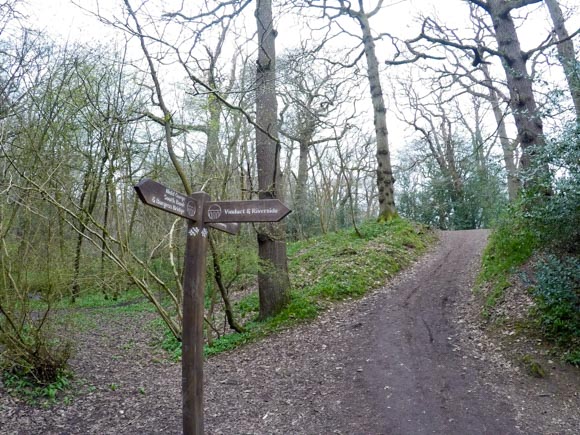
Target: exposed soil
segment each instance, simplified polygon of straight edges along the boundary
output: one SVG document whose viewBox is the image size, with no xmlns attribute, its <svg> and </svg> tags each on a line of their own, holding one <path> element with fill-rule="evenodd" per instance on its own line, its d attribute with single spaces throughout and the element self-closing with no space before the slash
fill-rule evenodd
<svg viewBox="0 0 580 435">
<path fill-rule="evenodd" d="M 363 299 L 342 303 L 316 320 L 229 353 L 213 357 L 206 362 L 205 421 L 206 433 L 217 434 L 536 434 L 580 434 L 580 371 L 551 360 L 538 344 L 510 336 L 510 332 L 489 332 L 480 321 L 479 307 L 470 291 L 487 234 L 483 231 L 442 232 L 440 244 L 413 267 Z M 0 433 L 118 434 L 181 433 L 180 366 L 151 345 L 155 332 L 145 326 L 152 319 L 146 315 L 122 320 L 94 312 L 95 327 L 78 334 L 83 343 L 72 363 L 79 384 L 72 402 L 47 409 L 34 408 L 10 396 L 0 387 Z M 545 378 L 533 378 L 518 363 L 518 354 L 533 354 L 548 372 Z M 519 353 L 513 357 L 512 345 Z"/>
</svg>

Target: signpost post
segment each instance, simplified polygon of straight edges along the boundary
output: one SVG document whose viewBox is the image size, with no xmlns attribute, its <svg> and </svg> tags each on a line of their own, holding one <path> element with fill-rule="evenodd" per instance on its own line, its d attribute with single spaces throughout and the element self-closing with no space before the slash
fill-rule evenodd
<svg viewBox="0 0 580 435">
<path fill-rule="evenodd" d="M 182 357 L 183 433 L 187 435 L 202 435 L 204 431 L 203 418 L 203 345 L 204 294 L 206 270 L 206 255 L 209 235 L 207 226 L 232 234 L 237 234 L 240 222 L 275 222 L 282 219 L 291 212 L 281 201 L 274 199 L 239 201 L 223 201 L 211 202 L 208 193 L 199 192 L 186 196 L 149 179 L 144 179 L 134 187 L 141 201 L 145 204 L 182 217 L 187 218 L 187 242 L 184 263 L 183 296 Z"/>
</svg>

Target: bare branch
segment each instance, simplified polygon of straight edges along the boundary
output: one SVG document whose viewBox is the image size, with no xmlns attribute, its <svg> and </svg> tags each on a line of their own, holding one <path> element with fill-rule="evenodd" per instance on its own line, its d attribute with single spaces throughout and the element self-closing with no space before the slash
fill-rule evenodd
<svg viewBox="0 0 580 435">
<path fill-rule="evenodd" d="M 567 37 L 560 39 L 554 37 L 553 34 L 549 34 L 547 38 L 537 47 L 533 49 L 529 50 L 524 53 L 525 58 L 528 59 L 535 53 L 557 45 L 567 41 L 571 40 L 580 34 L 580 27 Z"/>
</svg>

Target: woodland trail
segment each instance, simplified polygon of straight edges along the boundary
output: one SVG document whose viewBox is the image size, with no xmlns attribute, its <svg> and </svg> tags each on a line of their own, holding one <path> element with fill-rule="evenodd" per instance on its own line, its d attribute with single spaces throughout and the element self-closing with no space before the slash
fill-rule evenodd
<svg viewBox="0 0 580 435">
<path fill-rule="evenodd" d="M 472 298 L 471 289 L 487 235 L 485 231 L 441 232 L 438 246 L 386 286 L 361 299 L 341 303 L 315 320 L 228 353 L 211 358 L 205 363 L 205 428 L 207 434 L 554 434 L 576 434 L 580 426 L 577 372 L 558 384 L 556 374 L 540 380 L 530 378 L 503 360 L 483 351 L 487 338 L 470 326 L 464 309 Z M 105 319 L 85 339 L 85 347 L 74 362 L 74 369 L 92 387 L 69 404 L 50 409 L 33 409 L 15 401 L 0 391 L 0 434 L 181 434 L 180 368 L 146 343 L 152 339 L 143 322 L 115 322 Z M 133 346 L 125 346 L 129 337 Z"/>
<path fill-rule="evenodd" d="M 367 323 L 361 331 L 361 337 L 352 345 L 357 347 L 355 365 L 366 366 L 359 381 L 347 391 L 354 399 L 358 396 L 366 402 L 366 416 L 376 416 L 367 428 L 369 433 L 424 434 L 510 434 L 519 432 L 512 404 L 494 394 L 480 382 L 478 366 L 467 361 L 457 343 L 457 329 L 454 323 L 452 306 L 461 303 L 467 289 L 471 288 L 474 275 L 473 270 L 485 245 L 486 235 L 484 231 L 458 231 L 444 233 L 442 243 L 435 254 L 417 266 L 414 274 L 398 284 L 387 297 L 384 304 L 378 304 L 366 315 Z"/>
</svg>

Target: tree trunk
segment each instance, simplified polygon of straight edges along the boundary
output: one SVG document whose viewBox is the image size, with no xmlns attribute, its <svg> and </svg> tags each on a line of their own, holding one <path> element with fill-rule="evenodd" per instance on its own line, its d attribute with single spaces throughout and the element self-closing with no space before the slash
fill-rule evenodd
<svg viewBox="0 0 580 435">
<path fill-rule="evenodd" d="M 87 216 L 91 216 L 95 208 L 104 168 L 107 161 L 108 156 L 105 155 L 102 159 L 97 175 L 93 173 L 94 165 L 90 163 L 83 181 L 83 189 L 79 204 L 79 208 L 81 212 L 78 220 L 79 230 L 77 238 L 73 268 L 73 279 L 71 299 L 73 303 L 80 294 L 81 289 L 79 281 L 80 275 L 80 268 L 82 248 L 87 222 Z M 88 204 L 85 205 L 85 201 L 88 196 Z M 96 179 L 91 179 L 91 177 L 96 177 Z"/>
<path fill-rule="evenodd" d="M 214 273 L 214 277 L 222 298 L 224 305 L 224 309 L 227 321 L 231 329 L 232 329 L 239 333 L 243 333 L 245 329 L 236 322 L 227 290 L 223 282 L 223 276 L 222 276 L 220 256 L 217 250 L 212 236 L 210 234 L 209 241 L 212 257 L 212 264 Z"/>
<path fill-rule="evenodd" d="M 208 123 L 206 127 L 207 138 L 203 164 L 203 183 L 205 186 L 204 190 L 214 196 L 218 193 L 217 185 L 220 186 L 219 177 L 222 169 L 219 164 L 219 159 L 222 152 L 220 145 L 221 117 L 221 104 L 214 94 L 209 93 L 207 99 Z M 208 74 L 208 84 L 214 89 L 218 88 L 215 78 L 215 62 L 212 60 Z"/>
<path fill-rule="evenodd" d="M 256 128 L 256 146 L 259 192 L 259 199 L 277 198 L 280 179 L 279 161 L 280 143 L 278 139 L 277 106 L 275 87 L 276 72 L 275 65 L 276 58 L 275 45 L 276 32 L 273 28 L 271 0 L 258 0 L 256 4 L 256 17 L 259 46 L 256 79 L 256 122 L 262 129 Z M 288 273 L 284 224 L 270 223 L 257 226 L 257 238 L 261 263 L 258 277 L 261 319 L 275 315 L 288 303 L 290 283 Z"/>
<path fill-rule="evenodd" d="M 294 204 L 299 230 L 299 237 L 302 238 L 305 236 L 304 226 L 305 216 L 306 189 L 308 174 L 308 166 L 309 144 L 307 141 L 300 141 L 299 146 L 299 157 L 295 193 L 295 204 Z"/>
<path fill-rule="evenodd" d="M 502 54 L 502 63 L 506 74 L 508 87 L 510 94 L 510 102 L 518 134 L 518 141 L 522 150 L 520 161 L 520 168 L 525 171 L 531 169 L 534 157 L 538 152 L 538 148 L 544 147 L 543 123 L 538 111 L 532 88 L 532 81 L 527 71 L 526 65 L 527 57 L 521 48 L 515 26 L 510 13 L 512 6 L 502 0 L 489 0 L 487 4 L 489 13 L 491 17 L 499 50 Z M 547 175 L 542 173 L 535 173 L 532 178 L 528 179 L 524 184 L 528 187 L 535 185 L 537 181 Z M 546 168 L 540 168 L 541 172 L 545 172 Z"/>
<path fill-rule="evenodd" d="M 508 197 L 510 202 L 516 201 L 521 185 L 517 173 L 517 169 L 515 161 L 514 150 L 515 147 L 508 137 L 503 115 L 499 106 L 492 102 L 492 108 L 498 127 L 498 132 L 500 143 L 502 148 L 504 164 L 506 169 Z"/>
<path fill-rule="evenodd" d="M 557 45 L 559 59 L 563 67 L 568 85 L 572 98 L 576 114 L 576 122 L 580 126 L 580 65 L 576 58 L 574 45 L 572 39 L 569 39 L 569 35 L 565 26 L 565 21 L 560 7 L 557 0 L 544 0 L 547 6 L 554 25 L 554 31 L 559 41 L 563 41 Z"/>
<path fill-rule="evenodd" d="M 374 116 L 374 122 L 377 145 L 377 181 L 379 205 L 379 220 L 389 220 L 397 216 L 394 197 L 394 179 L 391 165 L 388 138 L 388 132 L 386 120 L 386 111 L 379 74 L 378 61 L 376 55 L 374 39 L 373 39 L 368 18 L 362 11 L 355 16 L 358 20 L 363 34 L 363 40 L 364 50 L 367 62 L 368 77 L 372 101 Z"/>
</svg>

